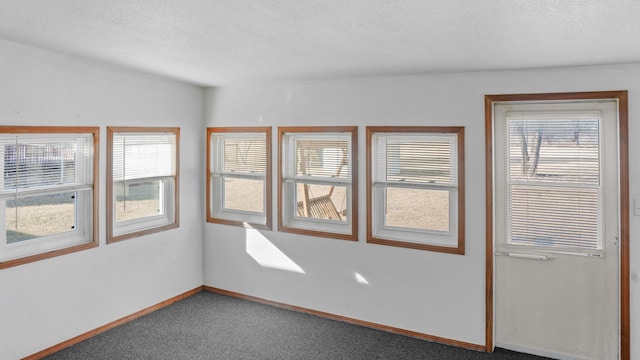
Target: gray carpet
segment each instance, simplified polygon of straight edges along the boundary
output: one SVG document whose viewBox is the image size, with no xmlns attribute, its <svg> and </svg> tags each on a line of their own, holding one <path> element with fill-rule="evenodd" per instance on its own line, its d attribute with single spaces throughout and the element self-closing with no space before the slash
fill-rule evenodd
<svg viewBox="0 0 640 360">
<path fill-rule="evenodd" d="M 45 358 L 49 360 L 62 359 L 106 359 L 113 360 L 136 359 L 291 359 L 376 359 L 491 360 L 495 359 L 514 360 L 539 360 L 544 358 L 498 349 L 492 354 L 462 349 L 300 313 L 207 292 L 202 292 L 167 307 L 108 331 Z"/>
</svg>

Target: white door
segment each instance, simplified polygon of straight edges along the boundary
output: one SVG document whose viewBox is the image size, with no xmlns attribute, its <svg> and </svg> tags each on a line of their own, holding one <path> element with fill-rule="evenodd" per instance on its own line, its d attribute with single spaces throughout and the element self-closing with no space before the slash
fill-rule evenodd
<svg viewBox="0 0 640 360">
<path fill-rule="evenodd" d="M 542 102 L 496 104 L 494 109 L 495 197 L 495 346 L 560 359 L 619 359 L 619 261 L 618 246 L 619 224 L 617 103 L 613 101 L 573 102 Z"/>
</svg>

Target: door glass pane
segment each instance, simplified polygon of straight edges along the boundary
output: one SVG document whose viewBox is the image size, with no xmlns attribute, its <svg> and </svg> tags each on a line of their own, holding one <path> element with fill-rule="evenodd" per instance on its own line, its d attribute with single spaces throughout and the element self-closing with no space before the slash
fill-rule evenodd
<svg viewBox="0 0 640 360">
<path fill-rule="evenodd" d="M 385 226 L 408 228 L 420 230 L 449 231 L 449 191 L 400 188 L 387 187 L 386 192 L 386 203 Z"/>
<path fill-rule="evenodd" d="M 599 118 L 538 118 L 525 116 L 521 118 L 508 120 L 509 155 L 508 160 L 508 204 L 509 212 L 508 243 L 514 245 L 534 245 L 543 247 L 597 249 L 601 249 L 600 232 L 601 228 L 600 147 Z"/>
<path fill-rule="evenodd" d="M 597 189 L 512 185 L 510 191 L 510 214 L 511 218 L 510 235 L 510 243 L 516 245 L 530 245 L 548 247 L 573 247 L 589 249 L 597 249 L 601 247 L 598 234 L 599 212 L 599 193 Z"/>
<path fill-rule="evenodd" d="M 530 181 L 552 183 L 576 183 L 598 185 L 600 180 L 599 137 L 599 119 L 575 119 L 571 118 L 561 119 L 524 119 L 509 119 L 509 176 L 512 181 Z"/>
<path fill-rule="evenodd" d="M 75 230 L 76 222 L 75 212 L 76 196 L 76 192 L 69 192 L 58 194 L 26 197 L 6 201 L 6 235 L 7 243 L 9 244 L 41 237 L 53 235 Z"/>
</svg>

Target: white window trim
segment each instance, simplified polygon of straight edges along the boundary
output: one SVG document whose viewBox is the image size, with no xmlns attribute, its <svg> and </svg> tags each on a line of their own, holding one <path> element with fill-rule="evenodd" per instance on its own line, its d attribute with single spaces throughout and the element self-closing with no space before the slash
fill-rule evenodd
<svg viewBox="0 0 640 360">
<path fill-rule="evenodd" d="M 271 150 L 271 128 L 239 128 L 209 128 L 207 138 L 209 149 L 208 153 L 209 179 L 209 205 L 207 210 L 209 214 L 207 218 L 208 222 L 253 228 L 271 229 L 270 219 L 271 205 L 268 194 L 271 190 L 270 182 Z M 264 174 L 235 173 L 224 171 L 224 145 L 222 140 L 226 138 L 256 138 L 257 134 L 264 135 L 266 160 Z M 224 184 L 225 178 L 237 179 L 262 180 L 263 188 L 262 194 L 263 212 L 224 208 L 225 191 Z"/>
<path fill-rule="evenodd" d="M 597 248 L 567 247 L 554 247 L 540 246 L 525 244 L 514 244 L 512 241 L 511 229 L 512 219 L 511 211 L 507 211 L 507 218 L 505 222 L 507 239 L 506 244 L 506 251 L 517 251 L 520 249 L 529 249 L 544 253 L 555 253 L 568 255 L 591 256 L 604 256 L 604 239 L 602 222 L 604 205 L 603 200 L 603 190 L 604 164 L 600 161 L 599 168 L 598 186 L 569 183 L 555 184 L 532 182 L 527 182 L 510 179 L 509 171 L 505 171 L 504 181 L 505 195 L 505 209 L 509 209 L 511 197 L 512 185 L 535 186 L 543 186 L 565 188 L 579 188 L 596 189 L 598 193 L 598 201 L 599 205 L 598 214 L 598 241 Z M 545 112 L 525 110 L 526 111 L 508 111 L 505 115 L 505 120 L 503 124 L 505 128 L 504 154 L 510 154 L 509 133 L 509 120 L 521 117 L 526 117 L 536 119 L 556 119 L 558 116 L 577 119 L 598 119 L 598 136 L 602 140 L 604 128 L 602 111 L 596 110 L 550 111 Z M 600 140 L 598 150 L 601 155 L 603 151 L 603 142 Z M 509 169 L 509 157 L 505 156 L 505 169 Z"/>
<path fill-rule="evenodd" d="M 179 226 L 178 215 L 178 201 L 177 197 L 179 184 L 179 162 L 180 128 L 128 127 L 108 127 L 108 144 L 107 185 L 111 195 L 108 199 L 107 230 L 107 243 L 114 242 L 175 228 Z M 134 134 L 138 136 L 164 134 L 170 134 L 174 135 L 173 152 L 174 159 L 170 159 L 174 166 L 173 175 L 142 177 L 129 180 L 114 180 L 113 159 L 113 138 L 119 134 Z M 153 216 L 148 216 L 122 221 L 116 221 L 117 194 L 115 187 L 123 184 L 127 186 L 132 184 L 149 182 L 150 181 L 159 181 L 161 189 L 160 194 L 160 203 L 163 210 L 161 215 Z"/>
<path fill-rule="evenodd" d="M 94 165 L 90 170 L 93 178 L 90 185 L 64 185 L 58 186 L 54 185 L 40 186 L 22 190 L 18 195 L 6 193 L 0 196 L 0 251 L 0 262 L 9 262 L 75 246 L 94 243 L 97 245 L 94 228 L 94 187 L 96 183 L 94 171 L 97 167 L 95 139 L 94 138 L 91 155 Z M 38 237 L 9 244 L 6 240 L 6 201 L 18 198 L 66 193 L 75 192 L 75 228 L 68 231 L 51 235 Z M 32 137 L 38 139 L 40 143 L 60 143 L 60 136 L 72 135 L 72 137 L 84 135 L 92 138 L 96 135 L 90 130 L 78 132 L 69 127 L 69 132 L 59 130 L 60 128 L 52 127 L 50 132 L 42 131 L 45 127 L 34 133 L 24 132 L 17 133 L 6 132 L 10 134 L 17 134 L 24 139 Z M 75 160 L 75 172 L 85 172 L 87 164 L 84 160 Z M 0 158 L 4 158 L 4 147 L 0 146 Z M 0 176 L 0 188 L 4 187 L 4 178 Z M 4 162 L 0 160 L 0 170 L 4 171 Z M 50 135 L 52 140 L 43 139 L 46 135 Z"/>
<path fill-rule="evenodd" d="M 160 203 L 163 210 L 161 215 L 149 216 L 128 220 L 114 222 L 113 235 L 115 237 L 146 230 L 157 228 L 175 223 L 175 205 L 174 203 L 175 181 L 173 177 L 164 177 L 159 179 L 162 190 L 160 192 Z M 157 179 L 151 178 L 143 178 L 121 182 L 117 184 L 124 184 L 128 185 L 145 182 Z M 116 204 L 115 191 L 114 193 L 113 204 Z"/>
<path fill-rule="evenodd" d="M 280 190 L 281 211 L 279 226 L 280 231 L 357 241 L 357 219 L 353 214 L 357 214 L 353 200 L 357 191 L 357 162 L 354 151 L 357 145 L 357 127 L 308 127 L 292 128 L 284 127 L 279 129 L 281 142 L 280 147 Z M 286 140 L 291 137 L 296 138 L 310 137 L 315 138 L 325 136 L 330 139 L 335 139 L 336 136 L 348 137 L 350 143 L 347 156 L 347 165 L 350 172 L 348 178 L 326 178 L 296 175 L 295 167 L 296 161 L 284 161 L 291 156 L 290 151 L 296 151 Z M 306 184 L 345 187 L 346 220 L 342 221 L 301 217 L 297 215 L 297 184 Z"/>
<path fill-rule="evenodd" d="M 352 195 L 352 187 L 350 182 L 337 181 L 333 182 L 317 181 L 298 181 L 291 179 L 287 179 L 283 181 L 283 209 L 282 223 L 284 227 L 291 228 L 296 228 L 320 232 L 331 232 L 339 234 L 350 235 L 352 228 L 352 205 L 351 201 Z M 330 186 L 342 186 L 346 188 L 346 221 L 339 221 L 328 219 L 306 218 L 297 215 L 297 211 L 296 186 L 303 183 Z"/>
<path fill-rule="evenodd" d="M 92 241 L 93 218 L 92 213 L 93 204 L 92 206 L 93 190 L 76 191 L 76 228 L 69 231 L 51 235 L 39 237 L 10 244 L 3 241 L 0 247 L 0 260 L 10 260 L 27 256 L 34 255 L 49 251 L 87 243 Z M 5 215 L 6 209 L 4 205 L 5 200 L 0 201 L 2 209 L 2 215 Z M 6 234 L 4 220 L 0 225 L 2 234 Z M 53 191 L 48 194 L 59 194 L 60 192 Z"/>
<path fill-rule="evenodd" d="M 458 195 L 457 188 L 447 187 L 415 187 L 416 189 L 427 190 L 437 190 L 448 191 L 449 195 L 449 230 L 447 231 L 416 229 L 403 227 L 389 226 L 385 224 L 385 192 L 387 187 L 401 187 L 397 186 L 378 184 L 373 184 L 372 194 L 373 198 L 373 215 L 372 219 L 373 223 L 373 236 L 391 240 L 404 241 L 421 244 L 432 244 L 441 246 L 454 247 L 458 245 L 457 220 L 457 211 Z"/>
<path fill-rule="evenodd" d="M 367 127 L 368 147 L 367 151 L 368 181 L 370 197 L 369 218 L 367 242 L 385 245 L 458 254 L 464 254 L 464 232 L 460 233 L 460 227 L 464 228 L 464 127 L 374 127 Z M 457 173 L 457 181 L 456 185 L 436 184 L 407 183 L 396 181 L 375 181 L 375 173 L 380 170 L 375 166 L 385 162 L 377 159 L 377 155 L 384 153 L 377 148 L 375 138 L 381 135 L 401 136 L 410 141 L 421 140 L 427 137 L 435 141 L 446 141 L 455 146 L 455 153 L 451 155 L 455 164 Z M 386 188 L 406 188 L 410 189 L 448 191 L 449 195 L 449 227 L 448 231 L 408 228 L 409 227 L 390 226 L 385 224 L 386 194 Z"/>
</svg>

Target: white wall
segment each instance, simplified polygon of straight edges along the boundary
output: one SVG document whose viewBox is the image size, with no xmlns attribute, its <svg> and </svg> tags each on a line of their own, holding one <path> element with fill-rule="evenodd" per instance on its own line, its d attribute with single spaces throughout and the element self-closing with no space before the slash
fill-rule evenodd
<svg viewBox="0 0 640 360">
<path fill-rule="evenodd" d="M 100 126 L 100 246 L 93 249 L 6 269 L 0 270 L 0 359 L 19 359 L 202 285 L 203 176 L 202 89 L 197 87 L 0 40 L 0 125 L 29 125 Z M 181 126 L 181 209 L 180 228 L 108 245 L 105 241 L 105 222 L 106 126 Z"/>
<path fill-rule="evenodd" d="M 206 224 L 204 246 L 205 254 L 204 269 L 205 285 L 216 287 L 284 303 L 475 344 L 485 344 L 485 209 L 484 94 L 491 94 L 612 90 L 629 90 L 631 198 L 640 198 L 640 168 L 636 165 L 640 160 L 640 124 L 637 120 L 640 115 L 640 65 L 621 66 L 394 77 L 267 84 L 230 87 L 208 90 L 206 94 L 205 126 L 359 125 L 360 207 L 360 241 L 356 243 L 267 231 L 256 232 L 222 225 Z M 364 125 L 465 125 L 466 199 L 466 255 L 462 256 L 365 244 L 365 168 Z M 631 248 L 632 358 L 640 358 L 640 309 L 637 304 L 640 299 L 640 247 L 636 243 L 640 228 L 640 216 L 631 218 Z M 356 281 L 355 272 L 361 275 L 370 283 L 366 286 Z M 295 262 L 304 273 L 291 266 L 272 266 Z M 277 192 L 274 187 L 274 220 L 276 215 Z M 262 251 L 256 251 L 256 242 L 262 245 Z M 277 150 L 273 159 L 277 165 Z"/>
<path fill-rule="evenodd" d="M 639 154 L 640 114 L 640 65 L 378 78 L 253 85 L 207 90 L 203 115 L 202 90 L 196 87 L 0 40 L 0 125 L 92 125 L 101 127 L 100 244 L 98 248 L 6 269 L 0 270 L 0 360 L 26 356 L 203 284 L 285 303 L 470 343 L 484 344 L 484 210 L 484 119 L 483 98 L 484 94 L 608 90 L 629 89 L 630 101 L 630 144 L 631 198 L 640 198 Z M 360 241 L 356 243 L 266 231 L 259 232 L 208 223 L 203 230 L 204 125 L 211 126 L 360 125 Z M 364 239 L 364 125 L 465 125 L 466 131 L 466 256 L 461 256 L 365 244 Z M 105 142 L 107 125 L 181 126 L 181 228 L 108 245 L 105 244 Z M 640 279 L 640 246 L 635 246 L 640 227 L 640 217 L 631 217 L 632 358 L 640 358 Z M 368 285 L 356 281 L 355 272 L 368 280 Z M 204 265 L 201 249 L 204 236 Z"/>
</svg>

